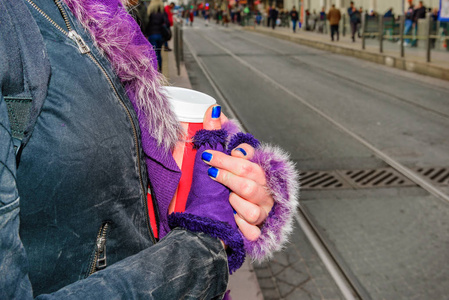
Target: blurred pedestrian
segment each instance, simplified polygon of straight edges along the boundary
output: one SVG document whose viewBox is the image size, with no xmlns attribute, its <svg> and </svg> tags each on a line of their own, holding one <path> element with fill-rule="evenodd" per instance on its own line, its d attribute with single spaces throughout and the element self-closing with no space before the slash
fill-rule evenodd
<svg viewBox="0 0 449 300">
<path fill-rule="evenodd" d="M 325 7 L 323 6 L 320 13 L 319 18 L 318 32 L 323 33 L 325 31 L 326 25 L 327 15 L 326 17 Z"/>
<path fill-rule="evenodd" d="M 173 26 L 173 16 L 172 9 L 173 9 L 175 5 L 172 1 L 170 4 L 165 6 L 164 9 L 168 19 L 169 23 L 169 28 Z M 167 51 L 172 51 L 172 50 L 168 45 L 168 41 L 167 39 L 164 43 L 164 50 Z"/>
<path fill-rule="evenodd" d="M 408 0 L 408 3 L 409 5 L 405 13 L 404 30 L 404 35 L 407 36 L 411 34 L 412 33 L 413 23 L 414 13 L 414 9 L 413 0 Z M 411 44 L 411 39 L 408 37 L 406 37 L 404 41 L 404 46 L 410 46 Z"/>
<path fill-rule="evenodd" d="M 224 9 L 222 12 L 222 26 L 228 27 L 228 24 L 230 20 L 229 15 L 229 9 Z"/>
<path fill-rule="evenodd" d="M 209 10 L 205 10 L 204 12 L 205 26 L 207 27 L 209 24 L 210 13 Z"/>
<path fill-rule="evenodd" d="M 329 22 L 331 31 L 331 40 L 334 41 L 334 35 L 336 34 L 337 41 L 339 41 L 339 24 L 341 17 L 340 9 L 339 11 L 336 7 L 335 9 L 335 4 L 333 4 L 327 15 L 327 18 Z"/>
<path fill-rule="evenodd" d="M 384 14 L 384 18 L 390 18 L 394 17 L 393 12 L 393 8 L 389 8 L 387 12 Z"/>
<path fill-rule="evenodd" d="M 299 20 L 299 16 L 298 11 L 297 11 L 295 6 L 293 6 L 291 11 L 290 12 L 290 16 L 292 24 L 292 28 L 294 33 L 296 32 L 296 28 L 298 20 Z"/>
<path fill-rule="evenodd" d="M 361 16 L 359 12 L 354 5 L 354 2 L 352 1 L 350 2 L 350 6 L 348 9 L 348 15 L 350 19 L 351 35 L 352 42 L 355 42 L 355 33 L 357 32 L 358 24 L 362 23 L 361 22 Z"/>
<path fill-rule="evenodd" d="M 270 6 L 268 6 L 266 10 L 267 22 L 267 27 L 270 27 L 271 21 L 271 13 L 272 7 Z"/>
<path fill-rule="evenodd" d="M 287 15 L 286 11 L 284 9 L 280 9 L 279 14 L 280 23 L 279 25 L 280 27 L 284 27 L 285 26 L 285 22 Z"/>
<path fill-rule="evenodd" d="M 258 10 L 257 9 L 256 16 L 255 20 L 257 25 L 261 25 L 262 17 L 262 13 Z"/>
<path fill-rule="evenodd" d="M 189 16 L 190 26 L 193 26 L 194 18 L 195 14 L 195 10 L 192 8 L 189 12 Z"/>
<path fill-rule="evenodd" d="M 248 5 L 245 5 L 243 11 L 244 26 L 249 26 L 250 16 L 251 18 L 251 13 L 250 9 Z"/>
<path fill-rule="evenodd" d="M 427 10 L 425 6 L 423 5 L 423 1 L 419 1 L 417 6 L 414 10 L 413 13 L 413 28 L 414 36 L 413 40 L 411 44 L 412 47 L 416 47 L 417 45 L 417 39 L 415 38 L 417 33 L 418 27 L 419 19 L 425 19 Z"/>
<path fill-rule="evenodd" d="M 433 8 L 431 12 L 432 23 L 431 27 L 431 31 L 432 35 L 436 35 L 437 33 L 438 19 L 439 13 L 439 9 L 437 8 Z M 430 40 L 431 44 L 431 48 L 435 48 L 436 39 L 435 38 L 431 38 Z"/>
<path fill-rule="evenodd" d="M 234 13 L 235 21 L 238 25 L 242 25 L 242 14 L 241 9 L 238 5 L 235 9 L 235 15 Z"/>
<path fill-rule="evenodd" d="M 272 29 L 274 30 L 276 26 L 279 13 L 275 5 L 273 5 L 270 11 L 270 16 Z"/>
<path fill-rule="evenodd" d="M 219 24 L 222 19 L 222 12 L 220 8 L 216 10 L 215 18 L 217 26 Z"/>
<path fill-rule="evenodd" d="M 149 16 L 148 25 L 145 33 L 149 41 L 153 47 L 155 51 L 158 64 L 158 71 L 161 72 L 162 70 L 162 61 L 161 50 L 163 45 L 167 38 L 165 37 L 167 28 L 169 30 L 170 24 L 162 2 L 162 0 L 152 0 L 147 10 L 147 15 Z"/>
<path fill-rule="evenodd" d="M 413 20 L 416 26 L 419 19 L 423 19 L 426 17 L 426 13 L 427 9 L 426 8 L 423 4 L 423 1 L 419 1 L 417 6 L 414 10 L 413 15 Z"/>
<path fill-rule="evenodd" d="M 185 23 L 187 27 L 189 24 L 189 20 L 190 10 L 187 8 L 185 8 L 182 14 L 183 19 L 185 19 Z"/>
<path fill-rule="evenodd" d="M 311 29 L 310 27 L 311 32 L 312 31 L 315 31 L 317 27 L 318 18 L 318 14 L 317 14 L 316 10 L 313 10 L 312 14 L 309 16 L 310 24 Z"/>
<path fill-rule="evenodd" d="M 306 9 L 304 13 L 304 15 L 305 23 L 304 21 L 305 28 L 307 31 L 310 30 L 310 22 L 309 17 L 310 19 L 310 13 L 309 9 Z"/>
</svg>

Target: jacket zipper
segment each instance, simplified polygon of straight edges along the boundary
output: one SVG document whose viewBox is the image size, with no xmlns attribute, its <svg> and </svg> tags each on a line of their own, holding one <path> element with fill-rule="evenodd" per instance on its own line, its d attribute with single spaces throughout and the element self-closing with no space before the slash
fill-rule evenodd
<svg viewBox="0 0 449 300">
<path fill-rule="evenodd" d="M 105 222 L 107 223 L 102 224 L 99 231 L 97 235 L 94 253 L 94 256 L 90 264 L 88 276 L 90 276 L 91 275 L 97 271 L 104 269 L 107 265 L 106 246 L 106 238 L 109 227 L 109 223 Z"/>
<path fill-rule="evenodd" d="M 138 134 L 130 112 L 121 98 L 110 77 L 104 68 L 91 53 L 90 49 L 79 34 L 74 30 L 72 28 L 67 15 L 62 5 L 58 0 L 54 0 L 63 18 L 68 31 L 65 30 L 61 27 L 31 0 L 26 0 L 28 3 L 56 28 L 71 39 L 77 44 L 80 53 L 85 54 L 94 62 L 104 75 L 123 108 L 124 108 L 132 127 L 136 148 L 137 162 L 139 174 L 139 178 L 143 196 L 144 198 L 144 204 L 146 211 L 146 224 L 153 244 L 157 243 L 150 224 L 148 213 L 148 206 L 146 198 L 147 193 L 143 181 L 141 171 L 141 160 L 138 148 Z"/>
</svg>

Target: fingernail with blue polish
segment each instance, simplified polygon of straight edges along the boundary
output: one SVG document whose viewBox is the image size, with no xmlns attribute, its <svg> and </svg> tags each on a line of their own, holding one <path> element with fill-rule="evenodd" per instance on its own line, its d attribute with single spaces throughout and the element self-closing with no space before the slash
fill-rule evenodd
<svg viewBox="0 0 449 300">
<path fill-rule="evenodd" d="M 207 152 L 203 152 L 201 157 L 203 161 L 208 162 L 210 162 L 213 156 L 211 153 Z"/>
<path fill-rule="evenodd" d="M 216 178 L 218 174 L 219 170 L 218 169 L 214 167 L 210 167 L 208 170 L 208 175 L 213 178 Z"/>
<path fill-rule="evenodd" d="M 221 106 L 214 106 L 212 110 L 212 118 L 219 118 L 221 114 Z"/>
<path fill-rule="evenodd" d="M 245 157 L 247 154 L 247 152 L 242 148 L 237 148 L 233 150 L 238 151 L 240 151 Z"/>
<path fill-rule="evenodd" d="M 234 215 L 238 214 L 237 213 L 235 209 L 233 209 L 233 210 Z"/>
</svg>

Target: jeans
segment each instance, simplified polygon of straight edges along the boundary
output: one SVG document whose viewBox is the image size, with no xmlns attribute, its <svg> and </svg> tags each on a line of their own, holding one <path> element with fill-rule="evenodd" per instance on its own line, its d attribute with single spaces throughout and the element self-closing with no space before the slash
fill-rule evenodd
<svg viewBox="0 0 449 300">
<path fill-rule="evenodd" d="M 292 20 L 292 24 L 293 32 L 297 32 L 296 31 L 297 20 Z"/>
<path fill-rule="evenodd" d="M 163 43 L 162 35 L 160 34 L 153 34 L 148 37 L 149 42 L 150 42 L 153 47 L 155 51 L 158 63 L 158 69 L 161 73 L 162 63 L 161 48 L 162 48 L 164 41 Z"/>
<path fill-rule="evenodd" d="M 412 32 L 411 28 L 412 30 L 413 21 L 408 19 L 406 19 L 404 25 L 404 35 L 408 35 L 412 33 Z M 411 41 L 408 37 L 406 40 L 405 38 L 405 43 L 410 44 Z"/>
</svg>

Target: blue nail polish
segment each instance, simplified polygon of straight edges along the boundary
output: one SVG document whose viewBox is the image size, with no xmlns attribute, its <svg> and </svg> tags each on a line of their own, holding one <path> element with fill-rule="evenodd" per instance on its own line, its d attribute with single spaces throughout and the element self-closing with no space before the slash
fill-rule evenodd
<svg viewBox="0 0 449 300">
<path fill-rule="evenodd" d="M 238 214 L 237 213 L 235 209 L 233 209 L 233 210 L 234 215 Z"/>
<path fill-rule="evenodd" d="M 237 148 L 233 150 L 238 151 L 240 151 L 245 157 L 247 154 L 247 152 L 242 148 Z"/>
<path fill-rule="evenodd" d="M 210 162 L 213 156 L 211 153 L 207 152 L 203 152 L 201 156 L 202 160 L 208 162 Z"/>
<path fill-rule="evenodd" d="M 221 114 L 221 106 L 214 106 L 212 110 L 212 118 L 219 118 Z"/>
<path fill-rule="evenodd" d="M 218 174 L 219 170 L 218 169 L 214 167 L 210 167 L 208 170 L 208 175 L 213 178 L 216 178 Z"/>
</svg>

